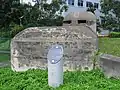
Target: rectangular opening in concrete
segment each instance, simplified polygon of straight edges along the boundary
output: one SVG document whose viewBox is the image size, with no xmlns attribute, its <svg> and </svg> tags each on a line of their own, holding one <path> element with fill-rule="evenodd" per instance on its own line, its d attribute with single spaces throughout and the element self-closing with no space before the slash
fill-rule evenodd
<svg viewBox="0 0 120 90">
<path fill-rule="evenodd" d="M 63 21 L 64 24 L 70 24 L 71 22 L 71 20 L 67 20 L 69 21 Z"/>
<path fill-rule="evenodd" d="M 85 20 L 78 20 L 78 24 L 84 23 L 88 22 Z"/>
</svg>

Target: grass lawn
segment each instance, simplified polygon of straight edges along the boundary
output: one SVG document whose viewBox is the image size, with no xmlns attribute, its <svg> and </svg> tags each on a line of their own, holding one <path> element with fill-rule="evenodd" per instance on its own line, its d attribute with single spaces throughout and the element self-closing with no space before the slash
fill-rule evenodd
<svg viewBox="0 0 120 90">
<path fill-rule="evenodd" d="M 64 84 L 58 88 L 54 89 L 49 87 L 47 81 L 48 81 L 47 72 L 48 71 L 38 70 L 29 70 L 26 72 L 14 72 L 9 68 L 0 68 L 0 90 L 119 90 L 120 88 L 120 80 L 112 79 L 114 78 L 110 79 L 105 78 L 103 74 L 98 70 L 91 71 L 87 72 L 73 71 L 75 72 L 65 72 L 64 75 Z"/>
<path fill-rule="evenodd" d="M 9 43 L 10 45 L 10 40 L 7 40 L 3 39 L 5 40 L 0 40 L 0 51 L 5 51 L 3 50 L 7 51 L 10 51 L 10 47 Z M 10 60 L 10 54 L 6 54 L 0 53 L 0 63 L 2 61 L 6 61 Z"/>
<path fill-rule="evenodd" d="M 10 59 L 10 54 L 0 54 L 0 62 L 5 61 L 11 60 Z"/>
<path fill-rule="evenodd" d="M 99 44 L 100 52 L 108 54 L 111 54 L 116 56 L 120 56 L 120 38 L 100 38 L 99 40 Z"/>
<path fill-rule="evenodd" d="M 6 51 L 10 50 L 10 40 L 0 40 L 0 50 L 8 50 Z"/>
</svg>

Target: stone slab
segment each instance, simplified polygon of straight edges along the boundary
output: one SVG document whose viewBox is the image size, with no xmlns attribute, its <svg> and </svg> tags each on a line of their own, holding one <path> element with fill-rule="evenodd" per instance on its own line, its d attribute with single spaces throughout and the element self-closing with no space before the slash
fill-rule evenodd
<svg viewBox="0 0 120 90">
<path fill-rule="evenodd" d="M 101 69 L 105 75 L 106 76 L 109 78 L 111 77 L 120 78 L 120 57 L 115 56 L 107 54 L 104 54 L 100 56 L 100 64 L 99 62 Z"/>
</svg>

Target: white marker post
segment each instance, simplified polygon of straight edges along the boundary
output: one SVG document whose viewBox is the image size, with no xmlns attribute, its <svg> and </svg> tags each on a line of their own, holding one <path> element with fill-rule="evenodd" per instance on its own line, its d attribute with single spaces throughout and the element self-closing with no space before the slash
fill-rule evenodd
<svg viewBox="0 0 120 90">
<path fill-rule="evenodd" d="M 49 86 L 53 87 L 55 87 L 53 88 L 58 87 L 62 84 L 63 84 L 63 58 L 62 60 L 63 54 L 63 47 L 60 45 L 53 45 L 48 52 L 47 58 L 48 60 L 48 82 Z"/>
</svg>

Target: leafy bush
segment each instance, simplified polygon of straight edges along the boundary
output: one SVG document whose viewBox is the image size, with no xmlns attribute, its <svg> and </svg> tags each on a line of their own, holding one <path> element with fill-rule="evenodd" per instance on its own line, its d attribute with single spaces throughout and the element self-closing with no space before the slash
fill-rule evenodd
<svg viewBox="0 0 120 90">
<path fill-rule="evenodd" d="M 0 32 L 0 37 L 3 38 L 9 38 L 10 36 L 10 32 L 8 31 L 4 31 Z"/>
<path fill-rule="evenodd" d="M 24 27 L 16 24 L 15 23 L 12 27 L 11 25 L 11 29 L 10 33 L 11 37 L 13 37 L 18 33 L 24 29 Z"/>
<path fill-rule="evenodd" d="M 25 72 L 14 72 L 9 68 L 0 68 L 0 90 L 119 90 L 120 86 L 120 80 L 114 79 L 109 79 L 105 78 L 102 72 L 98 70 L 89 71 L 83 72 L 78 71 L 68 72 L 70 71 L 64 72 L 64 84 L 59 87 L 55 89 L 48 86 L 48 78 L 47 71 L 39 70 L 29 70 Z"/>
<path fill-rule="evenodd" d="M 111 38 L 120 38 L 120 32 L 111 32 L 110 35 Z"/>
<path fill-rule="evenodd" d="M 0 38 L 6 38 L 4 39 L 8 38 L 12 38 L 13 37 L 18 33 L 24 29 L 24 27 L 14 23 L 12 23 L 11 22 L 10 27 L 6 28 L 1 28 L 0 31 Z"/>
<path fill-rule="evenodd" d="M 9 28 L 0 28 L 0 38 L 8 38 L 10 35 L 9 30 L 10 32 Z"/>
</svg>

